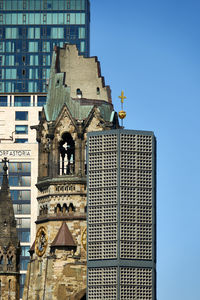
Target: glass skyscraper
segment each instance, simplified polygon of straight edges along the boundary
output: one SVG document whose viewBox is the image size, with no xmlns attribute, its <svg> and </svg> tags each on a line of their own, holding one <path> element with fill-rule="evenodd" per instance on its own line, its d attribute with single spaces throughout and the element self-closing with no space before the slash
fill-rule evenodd
<svg viewBox="0 0 200 300">
<path fill-rule="evenodd" d="M 62 46 L 65 43 L 76 44 L 80 54 L 85 56 L 89 56 L 89 33 L 90 11 L 90 5 L 89 0 L 0 0 L 0 93 L 45 93 L 48 82 L 49 73 L 51 61 L 51 56 L 54 45 Z"/>
<path fill-rule="evenodd" d="M 80 54 L 86 57 L 89 57 L 90 39 L 89 31 L 90 21 L 90 0 L 0 0 L 0 118 L 0 159 L 6 156 L 9 160 L 9 176 L 11 195 L 13 201 L 15 214 L 17 225 L 18 236 L 21 242 L 22 251 L 20 262 L 21 275 L 20 298 L 22 297 L 24 281 L 26 272 L 27 264 L 29 260 L 29 250 L 35 238 L 35 222 L 37 215 L 37 190 L 35 186 L 37 177 L 38 163 L 38 151 L 35 132 L 29 129 L 31 125 L 36 125 L 39 121 L 42 108 L 46 101 L 46 97 L 51 60 L 53 49 L 55 45 L 61 46 L 65 43 L 76 44 Z M 1 163 L 0 165 L 0 181 L 1 179 Z"/>
</svg>

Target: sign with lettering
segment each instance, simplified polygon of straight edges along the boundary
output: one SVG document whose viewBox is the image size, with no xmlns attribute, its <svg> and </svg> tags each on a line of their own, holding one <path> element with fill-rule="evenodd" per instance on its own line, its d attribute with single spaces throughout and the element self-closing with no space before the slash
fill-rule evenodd
<svg viewBox="0 0 200 300">
<path fill-rule="evenodd" d="M 26 156 L 24 157 L 31 156 L 31 151 L 29 150 L 0 150 L 0 158 L 1 156 L 6 157 L 21 157 Z"/>
</svg>

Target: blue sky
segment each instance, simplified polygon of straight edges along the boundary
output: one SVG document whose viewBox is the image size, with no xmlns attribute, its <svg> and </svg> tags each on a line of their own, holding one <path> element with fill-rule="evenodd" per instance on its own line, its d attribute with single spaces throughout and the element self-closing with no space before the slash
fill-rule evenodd
<svg viewBox="0 0 200 300">
<path fill-rule="evenodd" d="M 158 274 L 157 287 L 157 300 L 200 300 L 199 282 L 200 256 L 200 175 L 200 127 L 199 123 L 200 107 L 200 1 L 190 0 L 116 0 L 91 0 L 91 56 L 97 55 L 101 63 L 101 68 L 106 84 L 111 85 L 113 102 L 116 110 L 120 111 L 120 101 L 118 97 L 123 89 L 127 99 L 124 107 L 127 112 L 127 117 L 124 122 L 125 128 L 129 129 L 146 130 L 154 131 L 157 138 L 157 248 L 157 270 Z"/>
</svg>

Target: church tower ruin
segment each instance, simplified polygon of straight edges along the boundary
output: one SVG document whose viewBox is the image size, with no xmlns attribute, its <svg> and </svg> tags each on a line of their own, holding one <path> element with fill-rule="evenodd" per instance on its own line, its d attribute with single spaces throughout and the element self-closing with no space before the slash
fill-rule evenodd
<svg viewBox="0 0 200 300">
<path fill-rule="evenodd" d="M 86 299 L 86 215 L 87 210 L 86 203 L 87 182 L 86 177 L 87 170 L 86 161 L 86 149 L 87 133 L 93 131 L 100 131 L 119 128 L 117 116 L 113 108 L 109 86 L 105 86 L 104 79 L 101 75 L 100 65 L 96 57 L 86 58 L 79 56 L 75 45 L 65 45 L 64 48 L 55 47 L 50 75 L 47 103 L 43 110 L 39 125 L 34 127 L 37 131 L 37 140 L 39 144 L 39 165 L 37 186 L 38 190 L 38 217 L 36 222 L 37 232 L 34 244 L 30 250 L 31 259 L 28 268 L 24 290 L 23 300 L 44 299 L 53 300 L 72 299 L 80 300 Z"/>
</svg>

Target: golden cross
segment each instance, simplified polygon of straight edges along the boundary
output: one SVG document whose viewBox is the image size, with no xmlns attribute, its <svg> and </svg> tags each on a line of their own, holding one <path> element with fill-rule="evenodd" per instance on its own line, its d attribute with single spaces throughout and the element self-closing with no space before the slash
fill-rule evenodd
<svg viewBox="0 0 200 300">
<path fill-rule="evenodd" d="M 126 99 L 125 95 L 124 97 L 124 92 L 122 90 L 121 95 L 122 96 L 117 96 L 121 99 L 121 103 L 124 103 L 124 99 Z"/>
</svg>

